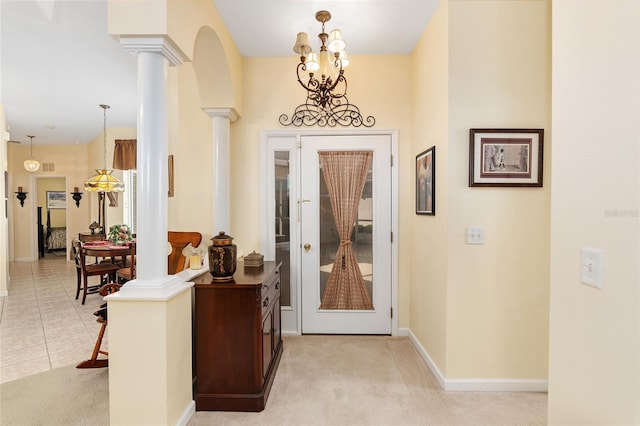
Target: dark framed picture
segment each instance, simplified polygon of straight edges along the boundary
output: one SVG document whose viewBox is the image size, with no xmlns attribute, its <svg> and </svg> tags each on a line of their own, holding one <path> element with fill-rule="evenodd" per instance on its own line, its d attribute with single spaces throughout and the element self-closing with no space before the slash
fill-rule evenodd
<svg viewBox="0 0 640 426">
<path fill-rule="evenodd" d="M 416 156 L 416 214 L 431 215 L 435 215 L 435 146 L 426 150 Z"/>
<path fill-rule="evenodd" d="M 469 186 L 490 187 L 543 187 L 543 129 L 470 129 L 469 142 Z"/>
<path fill-rule="evenodd" d="M 168 158 L 168 197 L 174 197 L 175 192 L 174 183 L 174 159 L 173 155 L 169 155 Z"/>
<path fill-rule="evenodd" d="M 66 192 L 62 191 L 46 191 L 46 203 L 47 209 L 66 209 Z"/>
</svg>

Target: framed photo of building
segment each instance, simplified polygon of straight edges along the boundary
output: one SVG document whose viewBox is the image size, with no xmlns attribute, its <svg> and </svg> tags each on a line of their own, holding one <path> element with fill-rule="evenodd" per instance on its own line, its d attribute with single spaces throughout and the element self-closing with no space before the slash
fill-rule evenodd
<svg viewBox="0 0 640 426">
<path fill-rule="evenodd" d="M 501 187 L 543 187 L 543 129 L 470 129 L 469 140 L 469 186 Z"/>
<path fill-rule="evenodd" d="M 429 215 L 435 215 L 435 146 L 426 150 L 416 156 L 416 214 Z"/>
</svg>

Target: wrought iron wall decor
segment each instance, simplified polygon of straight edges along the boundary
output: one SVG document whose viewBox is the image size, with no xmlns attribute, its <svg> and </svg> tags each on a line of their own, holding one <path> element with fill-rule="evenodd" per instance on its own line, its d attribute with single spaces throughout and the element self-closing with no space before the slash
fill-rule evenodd
<svg viewBox="0 0 640 426">
<path fill-rule="evenodd" d="M 75 189 L 74 187 L 74 192 L 71 192 L 73 200 L 74 200 L 77 207 L 79 208 L 80 202 L 82 198 L 83 194 L 83 192 L 79 192 L 77 186 Z"/>
<path fill-rule="evenodd" d="M 316 20 L 322 23 L 322 31 L 318 36 L 321 41 L 320 53 L 316 56 L 308 43 L 308 37 L 306 33 L 298 33 L 296 43 L 293 50 L 301 56 L 296 69 L 298 82 L 307 92 L 305 103 L 297 106 L 290 118 L 287 114 L 281 114 L 279 118 L 280 124 L 286 126 L 308 126 L 335 127 L 335 125 L 361 127 L 372 127 L 375 123 L 375 119 L 372 115 L 364 118 L 357 106 L 349 102 L 347 95 L 347 80 L 344 74 L 344 69 L 349 62 L 340 30 L 332 30 L 330 34 L 325 33 L 325 23 L 331 19 L 331 14 L 327 11 L 322 10 L 316 13 Z M 331 59 L 329 52 L 334 55 Z M 307 71 L 309 76 L 304 76 Z"/>
<path fill-rule="evenodd" d="M 24 208 L 24 203 L 27 197 L 27 192 L 22 190 L 22 187 L 19 187 L 17 192 L 15 192 L 17 200 L 18 199 L 22 208 L 23 206 Z"/>
</svg>

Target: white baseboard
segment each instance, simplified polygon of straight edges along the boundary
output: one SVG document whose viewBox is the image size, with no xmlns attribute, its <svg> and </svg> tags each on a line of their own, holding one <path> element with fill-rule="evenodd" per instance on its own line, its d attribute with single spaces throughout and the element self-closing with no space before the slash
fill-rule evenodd
<svg viewBox="0 0 640 426">
<path fill-rule="evenodd" d="M 400 327 L 399 329 L 398 327 L 398 336 L 405 337 L 409 336 L 410 330 L 411 329 L 405 328 Z"/>
<path fill-rule="evenodd" d="M 178 426 L 186 426 L 190 420 L 191 418 L 195 413 L 195 401 L 192 400 L 188 405 L 178 420 L 177 425 Z"/>
<path fill-rule="evenodd" d="M 409 328 L 408 335 L 410 340 L 418 352 L 420 356 L 427 365 L 431 371 L 434 375 L 439 384 L 442 389 L 446 390 L 445 377 L 444 377 L 435 363 L 431 358 L 428 353 Z"/>
<path fill-rule="evenodd" d="M 407 335 L 423 360 L 434 375 L 443 390 L 448 391 L 489 391 L 494 392 L 498 391 L 503 392 L 548 392 L 548 381 L 539 379 L 447 379 L 439 369 L 428 353 L 410 329 L 401 329 L 407 331 Z"/>
<path fill-rule="evenodd" d="M 445 379 L 445 391 L 477 391 L 500 392 L 548 392 L 548 381 L 539 379 Z"/>
</svg>

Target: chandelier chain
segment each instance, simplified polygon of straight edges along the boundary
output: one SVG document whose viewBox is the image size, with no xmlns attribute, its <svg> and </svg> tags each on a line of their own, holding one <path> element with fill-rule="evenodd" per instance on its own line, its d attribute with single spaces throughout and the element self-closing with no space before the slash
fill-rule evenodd
<svg viewBox="0 0 640 426">
<path fill-rule="evenodd" d="M 106 157 L 107 159 L 106 137 L 107 139 L 106 130 L 106 110 L 110 108 L 110 106 L 105 104 L 100 104 L 99 106 L 104 109 L 103 110 L 103 152 L 104 168 L 106 171 L 107 167 L 107 162 Z"/>
</svg>

